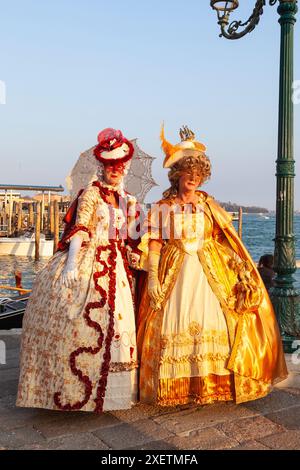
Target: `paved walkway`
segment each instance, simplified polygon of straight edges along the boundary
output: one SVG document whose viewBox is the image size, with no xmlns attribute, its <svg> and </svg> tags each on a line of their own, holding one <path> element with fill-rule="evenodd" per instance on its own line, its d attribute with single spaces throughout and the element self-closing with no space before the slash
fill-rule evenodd
<svg viewBox="0 0 300 470">
<path fill-rule="evenodd" d="M 6 349 L 6 365 L 0 365 L 0 449 L 140 449 L 153 450 L 192 449 L 300 449 L 300 364 L 293 365 L 291 355 L 286 355 L 290 374 L 289 378 L 281 384 L 266 398 L 240 405 L 231 403 L 202 406 L 186 406 L 163 409 L 153 406 L 137 405 L 132 410 L 106 413 L 99 416 L 94 414 L 79 412 L 66 412 L 16 408 L 15 401 L 18 376 L 18 365 L 20 332 L 0 332 L 0 347 L 5 341 Z"/>
</svg>

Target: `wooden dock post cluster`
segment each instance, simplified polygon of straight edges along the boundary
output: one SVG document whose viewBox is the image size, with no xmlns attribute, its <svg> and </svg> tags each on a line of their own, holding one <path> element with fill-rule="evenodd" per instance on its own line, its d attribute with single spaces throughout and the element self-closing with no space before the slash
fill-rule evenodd
<svg viewBox="0 0 300 470">
<path fill-rule="evenodd" d="M 63 218 L 67 209 L 67 204 L 59 202 L 55 200 L 45 207 L 40 201 L 25 203 L 20 202 L 13 204 L 13 207 L 7 211 L 2 207 L 0 210 L 0 216 L 1 234 L 4 236 L 13 237 L 17 237 L 26 233 L 31 233 L 35 235 L 35 259 L 39 260 L 39 248 L 41 236 L 41 233 L 44 233 L 47 239 L 54 239 L 54 252 L 56 251 L 59 240 L 59 235 L 63 228 Z"/>
<path fill-rule="evenodd" d="M 56 253 L 59 240 L 60 227 L 62 229 L 62 221 L 60 217 L 60 211 L 59 204 L 57 200 L 52 201 L 48 207 L 48 222 L 47 226 L 48 234 L 54 241 L 53 253 Z M 45 218 L 41 215 L 44 215 L 41 209 L 41 203 L 37 201 L 36 205 L 35 220 L 35 259 L 38 261 L 39 257 L 40 235 L 42 226 L 43 226 L 41 222 Z"/>
<path fill-rule="evenodd" d="M 65 189 L 62 186 L 54 187 L 20 186 L 4 185 L 0 185 L 0 189 L 5 191 L 0 202 L 0 236 L 9 237 L 16 237 L 24 235 L 30 236 L 30 234 L 35 237 L 35 259 L 38 260 L 40 256 L 40 247 L 41 233 L 45 235 L 46 239 L 54 241 L 54 253 L 57 249 L 59 239 L 59 235 L 63 228 L 63 219 L 68 207 L 68 202 L 59 201 L 51 197 L 51 192 L 61 192 Z M 19 193 L 15 193 L 16 190 L 38 191 L 42 191 L 42 197 L 38 200 L 30 199 L 23 201 Z M 46 190 L 48 194 L 48 200 L 45 200 L 45 194 Z"/>
</svg>

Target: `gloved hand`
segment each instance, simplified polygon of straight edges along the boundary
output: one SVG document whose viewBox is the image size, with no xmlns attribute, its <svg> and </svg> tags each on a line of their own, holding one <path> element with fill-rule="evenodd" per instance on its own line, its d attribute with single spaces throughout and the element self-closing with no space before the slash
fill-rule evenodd
<svg viewBox="0 0 300 470">
<path fill-rule="evenodd" d="M 151 300 L 151 306 L 155 309 L 159 309 L 162 299 L 162 289 L 158 277 L 158 270 L 160 258 L 160 252 L 155 251 L 153 250 L 149 250 L 148 267 L 149 265 L 148 272 L 148 293 Z"/>
<path fill-rule="evenodd" d="M 61 279 L 62 285 L 68 288 L 72 288 L 78 279 L 77 256 L 80 250 L 82 243 L 82 239 L 80 235 L 76 233 L 73 237 L 70 243 L 67 262 L 64 269 L 62 273 Z"/>
</svg>

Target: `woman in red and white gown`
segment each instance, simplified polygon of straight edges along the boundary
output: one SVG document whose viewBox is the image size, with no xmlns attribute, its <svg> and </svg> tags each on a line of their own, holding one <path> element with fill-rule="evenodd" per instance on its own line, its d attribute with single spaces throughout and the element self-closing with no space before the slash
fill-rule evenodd
<svg viewBox="0 0 300 470">
<path fill-rule="evenodd" d="M 137 360 L 135 318 L 133 296 L 132 275 L 127 258 L 128 251 L 133 262 L 137 259 L 136 243 L 128 236 L 128 222 L 135 220 L 136 200 L 123 190 L 122 181 L 133 154 L 133 146 L 118 130 L 106 129 L 99 134 L 94 153 L 102 171 L 99 179 L 86 187 L 72 205 L 66 217 L 67 224 L 58 251 L 38 275 L 25 312 L 23 325 L 17 405 L 24 407 L 36 407 L 57 410 L 76 410 L 100 412 L 104 410 L 127 409 L 135 403 L 137 398 Z"/>
</svg>

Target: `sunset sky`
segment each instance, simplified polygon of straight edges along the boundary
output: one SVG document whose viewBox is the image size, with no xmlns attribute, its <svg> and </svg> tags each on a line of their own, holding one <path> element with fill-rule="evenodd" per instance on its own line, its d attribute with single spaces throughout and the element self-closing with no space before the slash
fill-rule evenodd
<svg viewBox="0 0 300 470">
<path fill-rule="evenodd" d="M 149 1 L 125 0 L 60 0 L 44 1 L 13 0 L 1 3 L 1 56 L 0 79 L 6 84 L 6 104 L 0 105 L 0 134 L 1 184 L 26 184 L 65 185 L 65 178 L 75 163 L 80 153 L 96 143 L 97 133 L 105 127 L 117 127 L 129 138 L 137 138 L 143 150 L 156 157 L 153 167 L 154 177 L 159 185 L 149 193 L 147 201 L 155 201 L 168 185 L 166 170 L 161 169 L 163 159 L 159 139 L 160 124 L 164 119 L 167 138 L 174 143 L 179 142 L 178 128 L 186 123 L 206 145 L 212 163 L 213 177 L 203 188 L 220 201 L 230 201 L 245 205 L 257 205 L 275 209 L 275 165 L 277 145 L 279 51 L 280 29 L 276 7 L 267 6 L 259 25 L 253 33 L 238 41 L 229 41 L 219 37 L 216 15 L 211 9 L 209 0 L 153 0 Z M 296 209 L 300 210 L 300 103 L 295 106 Z M 300 21 L 295 27 L 295 79 L 300 81 Z M 255 1 L 245 1 L 232 18 L 246 20 Z"/>
</svg>

